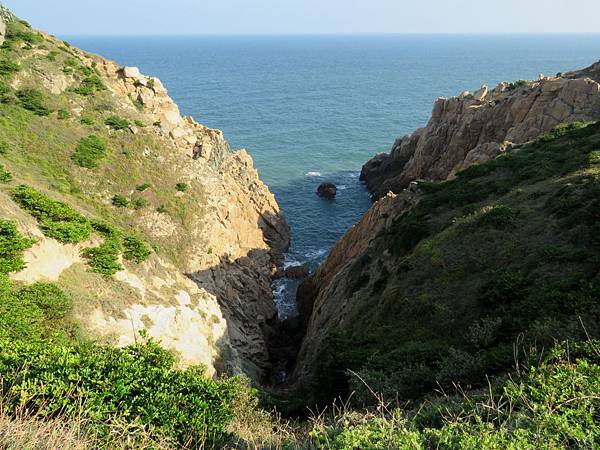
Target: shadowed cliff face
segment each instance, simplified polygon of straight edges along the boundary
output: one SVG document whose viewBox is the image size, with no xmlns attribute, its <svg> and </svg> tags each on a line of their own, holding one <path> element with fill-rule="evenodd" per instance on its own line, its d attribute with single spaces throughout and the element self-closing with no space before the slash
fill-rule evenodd
<svg viewBox="0 0 600 450">
<path fill-rule="evenodd" d="M 600 63 L 589 68 L 553 77 L 540 77 L 539 81 L 520 81 L 512 83 L 502 83 L 491 91 L 485 86 L 475 93 L 466 92 L 450 99 L 440 98 L 435 102 L 429 124 L 410 135 L 400 138 L 394 143 L 390 154 L 381 153 L 363 165 L 361 177 L 375 198 L 380 198 L 389 191 L 398 192 L 407 187 L 409 182 L 419 179 L 438 181 L 452 178 L 459 171 L 473 164 L 484 162 L 502 153 L 512 144 L 521 144 L 537 137 L 561 123 L 594 120 L 600 117 Z"/>
<path fill-rule="evenodd" d="M 3 101 L 0 105 L 0 141 L 5 149 L 0 156 L 2 166 L 12 174 L 12 181 L 0 186 L 0 209 L 2 216 L 16 221 L 20 231 L 40 241 L 24 255 L 29 267 L 13 276 L 24 284 L 46 279 L 57 283 L 74 298 L 74 314 L 86 336 L 119 345 L 131 344 L 141 328 L 179 354 L 182 364 L 204 363 L 212 374 L 222 366 L 235 373 L 244 372 L 259 381 L 267 369 L 267 352 L 262 326 L 274 313 L 270 278 L 289 243 L 289 229 L 271 192 L 260 180 L 249 155 L 243 150 L 232 152 L 221 131 L 208 128 L 181 114 L 159 79 L 142 74 L 136 67 L 120 67 L 96 55 L 88 54 L 56 38 L 37 31 L 0 11 L 7 22 L 6 41 L 0 56 L 11 68 L 1 75 Z M 38 223 L 11 200 L 8 189 L 22 182 L 92 219 L 102 221 L 122 231 L 135 234 L 155 249 L 147 261 L 139 265 L 123 262 L 124 269 L 107 278 L 91 272 L 80 252 L 103 241 L 95 234 L 90 241 L 68 246 L 44 235 Z M 104 148 L 93 164 L 81 165 L 73 156 L 80 143 L 92 135 Z M 123 200 L 115 205 L 114 197 Z"/>
</svg>

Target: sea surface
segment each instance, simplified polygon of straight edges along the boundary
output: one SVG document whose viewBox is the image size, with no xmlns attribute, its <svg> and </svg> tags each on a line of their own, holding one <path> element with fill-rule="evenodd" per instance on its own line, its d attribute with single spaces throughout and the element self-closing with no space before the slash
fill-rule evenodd
<svg viewBox="0 0 600 450">
<path fill-rule="evenodd" d="M 484 82 L 491 87 L 504 80 L 536 79 L 540 73 L 551 74 L 585 67 L 600 59 L 600 34 L 574 34 L 570 35 L 386 35 L 276 36 L 63 37 L 74 45 L 126 65 L 139 67 L 143 72 L 160 78 L 185 114 L 208 126 L 222 129 L 233 148 L 246 148 L 252 156 L 262 178 L 275 194 L 292 229 L 293 242 L 285 264 L 307 264 L 313 269 L 323 260 L 335 242 L 370 207 L 370 198 L 358 178 L 362 164 L 376 153 L 389 150 L 395 138 L 426 124 L 436 97 L 457 95 L 465 90 L 476 91 Z M 278 281 L 274 286 L 280 316 L 284 317 L 295 314 L 294 281 Z M 324 180 L 336 182 L 339 190 L 335 201 L 321 200 L 315 193 L 318 184 Z"/>
</svg>

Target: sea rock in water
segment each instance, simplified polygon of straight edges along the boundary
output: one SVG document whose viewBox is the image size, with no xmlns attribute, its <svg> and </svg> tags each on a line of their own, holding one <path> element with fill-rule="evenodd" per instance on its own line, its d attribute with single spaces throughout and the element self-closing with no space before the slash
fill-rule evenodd
<svg viewBox="0 0 600 450">
<path fill-rule="evenodd" d="M 337 193 L 337 188 L 335 184 L 330 182 L 324 182 L 319 185 L 319 186 L 317 190 L 318 195 L 321 197 L 331 199 L 335 198 L 335 197 Z"/>
<path fill-rule="evenodd" d="M 309 271 L 307 267 L 301 265 L 297 266 L 292 266 L 282 271 L 278 271 L 274 278 L 278 279 L 280 278 L 299 279 L 303 279 L 309 276 Z"/>
</svg>

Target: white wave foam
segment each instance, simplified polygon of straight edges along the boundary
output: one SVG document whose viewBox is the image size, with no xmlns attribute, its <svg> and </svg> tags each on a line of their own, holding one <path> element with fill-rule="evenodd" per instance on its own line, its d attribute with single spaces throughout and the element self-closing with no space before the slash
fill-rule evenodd
<svg viewBox="0 0 600 450">
<path fill-rule="evenodd" d="M 310 171 L 306 173 L 305 176 L 312 177 L 317 177 L 321 176 L 321 173 L 316 171 Z"/>
<path fill-rule="evenodd" d="M 360 176 L 360 172 L 352 172 L 348 174 L 348 177 L 353 178 L 358 178 Z"/>
<path fill-rule="evenodd" d="M 312 249 L 314 250 L 310 250 L 305 253 L 305 256 L 310 259 L 318 258 L 323 256 L 327 253 L 327 249 Z"/>
<path fill-rule="evenodd" d="M 346 185 L 338 185 L 337 188 L 339 190 L 344 190 L 348 189 L 348 186 Z"/>
</svg>

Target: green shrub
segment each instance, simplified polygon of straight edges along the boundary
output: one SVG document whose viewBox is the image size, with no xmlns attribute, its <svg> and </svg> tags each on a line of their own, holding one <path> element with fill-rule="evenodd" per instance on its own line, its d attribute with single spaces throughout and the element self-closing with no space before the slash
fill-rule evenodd
<svg viewBox="0 0 600 450">
<path fill-rule="evenodd" d="M 123 246 L 124 248 L 123 255 L 125 259 L 139 263 L 143 262 L 150 256 L 151 252 L 150 247 L 137 237 L 133 235 L 128 235 L 123 237 Z"/>
<path fill-rule="evenodd" d="M 29 342 L 39 342 L 44 339 L 60 340 L 64 341 L 71 331 L 72 327 L 68 319 L 71 308 L 71 299 L 66 295 L 55 285 L 51 283 L 35 283 L 17 289 L 5 275 L 0 274 L 0 328 L 0 340 L 7 339 L 12 340 L 25 340 Z"/>
<path fill-rule="evenodd" d="M 71 115 L 69 111 L 64 109 L 59 109 L 57 113 L 57 115 L 58 119 L 63 120 L 67 119 L 71 117 Z"/>
<path fill-rule="evenodd" d="M 55 201 L 31 187 L 26 185 L 19 185 L 11 190 L 11 194 L 14 200 L 26 211 L 38 220 L 45 235 L 56 239 L 62 242 L 75 243 L 84 241 L 90 238 L 92 230 L 90 222 L 83 216 L 63 202 Z"/>
<path fill-rule="evenodd" d="M 19 233 L 14 222 L 6 220 L 0 219 L 0 273 L 5 274 L 11 272 L 17 272 L 25 268 L 25 263 L 23 259 L 23 252 L 34 244 L 34 240 L 26 238 Z"/>
<path fill-rule="evenodd" d="M 132 203 L 133 208 L 137 210 L 143 209 L 143 208 L 147 207 L 149 203 L 146 199 L 142 198 L 136 198 Z"/>
<path fill-rule="evenodd" d="M 0 142 L 0 155 L 4 155 L 8 153 L 9 149 L 9 147 L 7 143 L 5 142 Z"/>
<path fill-rule="evenodd" d="M 202 367 L 192 367 L 184 370 L 176 369 L 174 357 L 152 340 L 121 349 L 91 345 L 47 345 L 7 339 L 0 339 L 0 377 L 3 395 L 11 408 L 23 405 L 40 417 L 53 417 L 59 413 L 65 417 L 81 418 L 81 414 L 105 433 L 110 433 L 112 424 L 128 423 L 132 426 L 146 427 L 173 441 L 178 447 L 199 448 L 226 436 L 226 428 L 233 416 L 231 404 L 240 385 L 235 378 L 216 382 L 206 376 Z"/>
<path fill-rule="evenodd" d="M 122 130 L 126 129 L 130 126 L 130 122 L 126 119 L 122 118 L 118 116 L 110 116 L 105 120 L 105 124 L 111 128 L 115 130 Z"/>
<path fill-rule="evenodd" d="M 99 223 L 93 223 L 94 229 L 104 236 L 104 242 L 96 247 L 84 249 L 81 254 L 87 259 L 90 266 L 90 271 L 100 274 L 105 277 L 110 277 L 124 268 L 119 264 L 118 259 L 121 252 L 121 240 L 120 233 L 113 227 L 107 224 Z"/>
<path fill-rule="evenodd" d="M 504 205 L 495 205 L 486 209 L 485 209 L 475 217 L 473 221 L 468 223 L 468 228 L 491 228 L 502 229 L 513 225 L 518 215 L 518 211 L 514 210 L 514 209 Z"/>
<path fill-rule="evenodd" d="M 130 95 L 130 99 L 138 111 L 142 111 L 144 107 L 144 104 L 141 98 L 140 97 L 136 98 L 135 98 Z"/>
<path fill-rule="evenodd" d="M 88 96 L 92 95 L 96 92 L 106 90 L 107 88 L 98 75 L 94 74 L 89 74 L 82 81 L 79 87 L 73 89 L 73 92 L 84 96 Z"/>
<path fill-rule="evenodd" d="M 80 118 L 80 123 L 84 125 L 94 125 L 95 122 L 93 118 L 89 116 L 84 116 Z"/>
<path fill-rule="evenodd" d="M 1 59 L 0 60 L 0 75 L 8 75 L 18 71 L 20 67 L 19 63 L 13 60 L 7 58 L 3 58 Z"/>
<path fill-rule="evenodd" d="M 144 192 L 146 190 L 151 187 L 151 184 L 147 182 L 137 186 L 136 189 L 136 190 L 140 192 Z"/>
<path fill-rule="evenodd" d="M 54 50 L 51 50 L 46 57 L 49 61 L 54 62 L 56 61 L 56 58 L 58 54 L 58 52 Z"/>
<path fill-rule="evenodd" d="M 29 89 L 21 89 L 16 92 L 16 96 L 19 101 L 20 106 L 27 110 L 31 111 L 35 114 L 39 116 L 47 116 L 53 111 L 44 105 L 44 97 L 42 93 L 35 89 Z"/>
<path fill-rule="evenodd" d="M 100 138 L 94 135 L 89 136 L 81 139 L 79 143 L 71 157 L 72 160 L 79 166 L 91 169 L 96 168 L 100 160 L 104 158 L 107 154 L 107 150 L 105 142 Z"/>
<path fill-rule="evenodd" d="M 134 119 L 134 124 L 139 127 L 142 128 L 146 127 L 145 126 L 145 124 L 140 120 L 136 119 L 135 121 Z"/>
<path fill-rule="evenodd" d="M 529 84 L 529 82 L 525 80 L 517 80 L 517 81 L 509 83 L 508 86 L 508 90 L 515 90 L 520 88 L 527 87 Z"/>
<path fill-rule="evenodd" d="M 147 80 L 147 87 L 153 90 L 154 90 L 155 86 L 155 80 L 152 78 L 151 78 Z"/>
<path fill-rule="evenodd" d="M 124 196 L 119 194 L 115 194 L 112 198 L 112 202 L 113 206 L 120 207 L 128 207 L 130 204 L 130 200 Z"/>
<path fill-rule="evenodd" d="M 6 36 L 7 42 L 22 41 L 31 44 L 40 44 L 44 42 L 44 39 L 42 35 L 29 29 L 29 26 L 20 21 L 12 21 L 7 23 Z"/>
<path fill-rule="evenodd" d="M 187 191 L 189 187 L 187 183 L 182 182 L 178 182 L 176 185 L 176 190 L 180 192 L 185 192 Z"/>
<path fill-rule="evenodd" d="M 168 210 L 165 205 L 159 205 L 156 210 L 159 213 L 164 214 L 168 212 Z"/>
<path fill-rule="evenodd" d="M 0 183 L 6 183 L 11 181 L 12 179 L 12 174 L 4 168 L 4 166 L 0 164 Z"/>
</svg>

